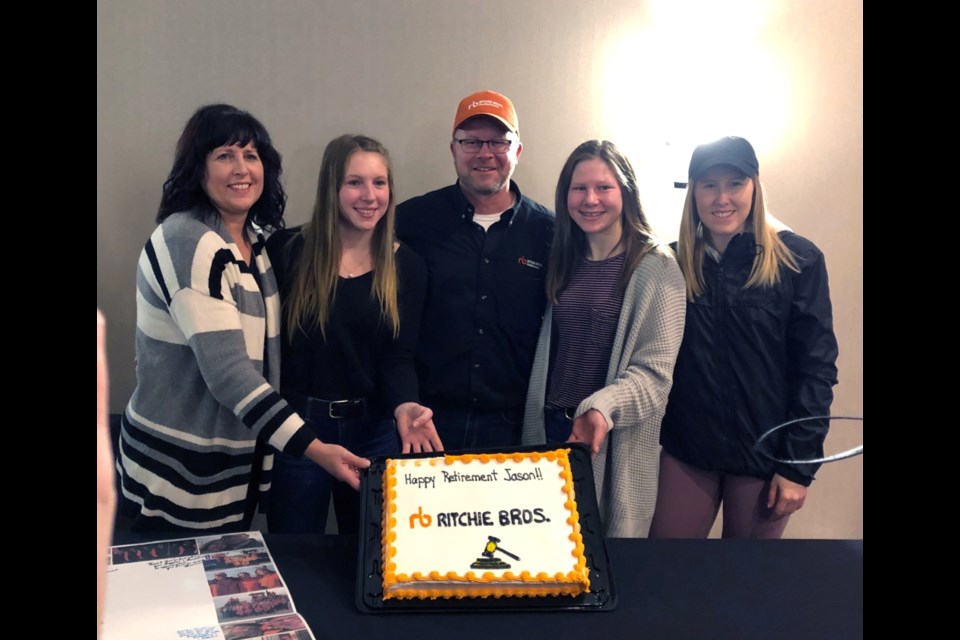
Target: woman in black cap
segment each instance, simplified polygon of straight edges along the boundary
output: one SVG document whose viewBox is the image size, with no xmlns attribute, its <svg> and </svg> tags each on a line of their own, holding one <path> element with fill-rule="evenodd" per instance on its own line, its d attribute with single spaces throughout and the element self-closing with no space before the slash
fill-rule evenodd
<svg viewBox="0 0 960 640">
<path fill-rule="evenodd" d="M 780 538 L 790 514 L 802 507 L 818 464 L 781 464 L 754 449 L 755 442 L 765 431 L 788 420 L 828 415 L 837 378 L 836 361 L 838 349 L 834 331 L 824 256 L 812 242 L 794 233 L 766 212 L 757 159 L 751 144 L 743 138 L 728 137 L 696 147 L 689 166 L 689 182 L 676 252 L 686 282 L 687 308 L 684 336 L 674 374 L 674 381 L 661 431 L 662 454 L 656 510 L 650 537 L 707 537 L 722 503 L 723 507 L 723 537 Z M 828 421 L 803 421 L 771 442 L 770 454 L 784 461 L 820 458 Z"/>
</svg>

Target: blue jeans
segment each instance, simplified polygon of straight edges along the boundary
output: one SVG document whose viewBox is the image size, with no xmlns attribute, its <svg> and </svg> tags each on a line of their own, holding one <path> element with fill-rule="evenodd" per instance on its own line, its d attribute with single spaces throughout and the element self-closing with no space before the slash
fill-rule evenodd
<svg viewBox="0 0 960 640">
<path fill-rule="evenodd" d="M 339 533 L 358 533 L 360 522 L 360 495 L 346 484 L 336 480 L 318 464 L 306 457 L 299 458 L 275 452 L 270 499 L 267 516 L 268 528 L 271 533 L 302 533 L 321 534 L 325 532 L 330 500 L 332 494 Z M 343 419 L 329 418 L 310 419 L 309 423 L 320 440 L 326 443 L 339 444 L 358 456 L 367 457 L 394 455 L 400 453 L 400 441 L 394 420 L 367 417 Z"/>
<path fill-rule="evenodd" d="M 511 447 L 519 445 L 521 440 L 523 417 L 523 407 L 504 409 L 483 410 L 430 406 L 434 413 L 433 420 L 445 450 L 453 450 L 498 447 Z"/>
<path fill-rule="evenodd" d="M 566 416 L 567 409 L 546 408 L 544 411 L 546 440 L 547 444 L 563 443 L 567 441 L 572 431 L 573 419 Z"/>
</svg>

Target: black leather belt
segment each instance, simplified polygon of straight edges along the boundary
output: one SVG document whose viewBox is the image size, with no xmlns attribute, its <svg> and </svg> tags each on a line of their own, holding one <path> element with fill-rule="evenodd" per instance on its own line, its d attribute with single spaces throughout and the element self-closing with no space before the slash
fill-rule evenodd
<svg viewBox="0 0 960 640">
<path fill-rule="evenodd" d="M 295 410 L 306 420 L 325 418 L 336 419 L 350 419 L 364 417 L 367 413 L 367 403 L 365 398 L 337 400 L 333 401 L 305 396 L 300 394 L 292 394 L 288 400 Z"/>
<path fill-rule="evenodd" d="M 563 408 L 547 407 L 546 410 L 556 412 L 562 412 L 565 418 L 571 420 L 575 420 L 577 408 L 576 407 L 570 408 Z"/>
</svg>

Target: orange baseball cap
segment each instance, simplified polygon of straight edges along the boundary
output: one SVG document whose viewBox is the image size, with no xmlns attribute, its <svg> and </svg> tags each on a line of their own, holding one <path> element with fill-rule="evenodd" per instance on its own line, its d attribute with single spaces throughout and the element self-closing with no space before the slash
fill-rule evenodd
<svg viewBox="0 0 960 640">
<path fill-rule="evenodd" d="M 493 91 L 485 90 L 471 94 L 460 101 L 456 114 L 453 126 L 453 132 L 466 120 L 473 117 L 483 115 L 492 117 L 503 123 L 511 131 L 518 134 L 518 120 L 513 104 L 510 99 L 503 95 Z"/>
</svg>

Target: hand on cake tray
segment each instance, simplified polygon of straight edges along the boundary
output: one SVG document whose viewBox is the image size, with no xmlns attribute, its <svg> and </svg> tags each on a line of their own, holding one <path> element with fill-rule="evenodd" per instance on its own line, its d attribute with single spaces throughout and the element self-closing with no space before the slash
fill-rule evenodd
<svg viewBox="0 0 960 640">
<path fill-rule="evenodd" d="M 304 455 L 319 464 L 337 479 L 349 485 L 355 490 L 360 491 L 360 478 L 359 471 L 370 466 L 370 461 L 355 455 L 340 445 L 328 444 L 315 439 L 307 448 Z"/>
<path fill-rule="evenodd" d="M 599 410 L 591 409 L 574 420 L 571 434 L 567 441 L 582 443 L 590 447 L 591 457 L 596 457 L 609 429 L 607 421 Z"/>
<path fill-rule="evenodd" d="M 443 446 L 432 419 L 433 413 L 431 409 L 414 402 L 406 402 L 397 407 L 394 414 L 402 444 L 402 454 L 439 451 L 443 451 Z"/>
</svg>

